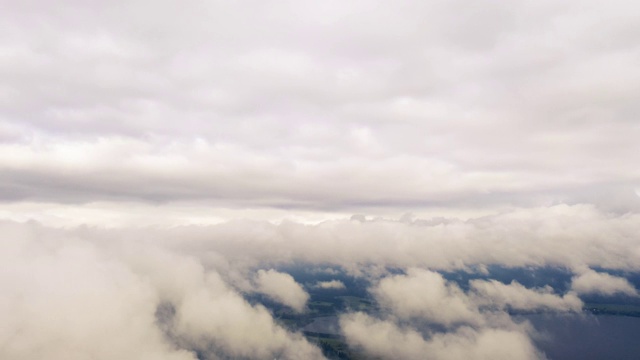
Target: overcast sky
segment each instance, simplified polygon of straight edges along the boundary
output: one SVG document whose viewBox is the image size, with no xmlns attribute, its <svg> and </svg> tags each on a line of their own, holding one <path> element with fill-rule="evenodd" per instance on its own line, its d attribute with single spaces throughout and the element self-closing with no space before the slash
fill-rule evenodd
<svg viewBox="0 0 640 360">
<path fill-rule="evenodd" d="M 60 1 L 26 1 L 3 1 L 0 19 L 0 196 L 2 217 L 67 222 L 83 213 L 83 221 L 118 222 L 120 212 L 146 212 L 180 221 L 203 222 L 239 217 L 278 219 L 295 216 L 317 220 L 356 213 L 384 215 L 408 212 L 465 216 L 519 207 L 588 203 L 619 213 L 640 210 L 640 102 L 640 5 L 633 1 L 329 1 L 185 1 Z"/>
</svg>

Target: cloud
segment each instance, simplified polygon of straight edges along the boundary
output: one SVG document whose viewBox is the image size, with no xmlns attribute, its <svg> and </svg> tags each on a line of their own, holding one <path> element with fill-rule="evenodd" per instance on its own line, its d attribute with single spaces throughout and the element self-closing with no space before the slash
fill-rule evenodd
<svg viewBox="0 0 640 360">
<path fill-rule="evenodd" d="M 466 297 L 460 288 L 456 285 L 448 282 L 438 273 L 420 269 L 408 269 L 406 275 L 396 275 L 383 278 L 371 291 L 382 306 L 390 309 L 395 314 L 403 318 L 421 318 L 427 321 L 448 326 L 462 323 L 479 324 L 482 319 L 476 308 Z"/>
<path fill-rule="evenodd" d="M 571 269 L 582 265 L 627 270 L 637 270 L 640 263 L 640 248 L 634 238 L 640 228 L 638 216 L 633 214 L 621 216 L 602 211 L 589 205 L 559 205 L 541 208 L 519 209 L 500 214 L 465 220 L 451 219 L 447 223 L 416 220 L 410 223 L 391 219 L 379 219 L 363 222 L 339 219 L 313 224 L 305 224 L 293 221 L 284 221 L 278 224 L 261 221 L 235 221 L 201 227 L 178 227 L 173 229 L 153 231 L 159 240 L 174 248 L 187 248 L 195 255 L 209 251 L 219 252 L 229 260 L 236 259 L 241 263 L 255 263 L 261 260 L 276 262 L 303 261 L 322 266 L 335 265 L 356 273 L 366 266 L 408 268 L 414 267 L 438 270 L 472 269 L 476 266 L 497 264 L 510 267 L 541 266 L 560 266 Z M 113 236 L 132 236 L 130 231 L 125 231 Z M 288 251 L 280 251 L 284 245 Z"/>
<path fill-rule="evenodd" d="M 0 331 L 0 342 L 6 344 L 0 351 L 0 357 L 9 359 L 26 358 L 73 359 L 94 358 L 196 360 L 196 351 L 209 358 L 220 356 L 269 357 L 322 359 L 320 350 L 307 342 L 301 335 L 289 332 L 277 325 L 266 308 L 251 305 L 213 270 L 205 269 L 202 260 L 165 249 L 161 246 L 114 240 L 103 242 L 94 237 L 41 227 L 34 224 L 1 223 L 4 249 L 0 255 L 0 285 L 4 289 L 0 298 L 0 312 L 4 325 Z"/>
<path fill-rule="evenodd" d="M 99 248 L 85 242 L 64 238 L 64 234 L 44 231 L 32 227 L 3 224 L 3 248 L 0 268 L 2 292 L 0 309 L 3 325 L 0 331 L 0 342 L 4 344 L 0 352 L 0 357 L 8 359 L 33 359 L 37 358 L 60 359 L 108 359 L 116 357 L 123 359 L 145 359 L 196 360 L 194 352 L 177 348 L 167 341 L 155 323 L 154 310 L 160 299 L 153 286 L 122 263 L 106 258 Z"/>
<path fill-rule="evenodd" d="M 282 273 L 272 269 L 267 270 L 259 270 L 255 279 L 257 287 L 256 291 L 266 295 L 272 299 L 285 305 L 290 307 L 298 312 L 302 312 L 304 310 L 306 303 L 309 298 L 309 294 L 294 280 L 292 276 L 286 273 Z"/>
<path fill-rule="evenodd" d="M 401 328 L 392 322 L 376 319 L 363 313 L 355 313 L 340 317 L 340 324 L 343 333 L 349 343 L 362 349 L 368 354 L 390 359 L 398 358 L 407 359 L 423 359 L 427 357 L 433 359 L 539 359 L 543 358 L 537 351 L 527 335 L 517 331 L 498 329 L 488 329 L 476 330 L 466 327 L 461 328 L 454 332 L 434 335 L 426 340 L 419 332 L 410 328 Z"/>
<path fill-rule="evenodd" d="M 572 291 L 562 296 L 556 295 L 550 287 L 529 289 L 516 282 L 507 285 L 494 280 L 472 280 L 466 293 L 455 284 L 447 281 L 438 273 L 424 269 L 410 268 L 401 275 L 391 275 L 384 277 L 370 290 L 384 311 L 374 316 L 362 313 L 350 313 L 340 317 L 341 330 L 350 345 L 360 349 L 372 356 L 390 358 L 422 359 L 426 357 L 436 359 L 460 359 L 464 358 L 493 359 L 545 359 L 532 342 L 533 332 L 526 320 L 515 322 L 504 310 L 527 310 L 582 311 L 582 302 Z"/>
<path fill-rule="evenodd" d="M 604 273 L 600 273 L 589 269 L 582 272 L 572 278 L 571 288 L 580 294 L 599 294 L 607 296 L 618 294 L 622 294 L 632 296 L 638 296 L 638 291 L 626 279 Z"/>
<path fill-rule="evenodd" d="M 250 305 L 241 295 L 256 289 L 296 310 L 302 310 L 309 295 L 288 275 L 272 270 L 283 264 L 304 263 L 315 267 L 338 268 L 374 281 L 373 294 L 399 322 L 353 316 L 350 339 L 376 354 L 416 356 L 418 350 L 460 349 L 451 354 L 493 356 L 493 341 L 514 345 L 514 358 L 533 355 L 524 332 L 493 321 L 488 313 L 504 314 L 504 308 L 574 310 L 580 304 L 575 294 L 638 294 L 626 280 L 595 271 L 576 272 L 571 292 L 561 295 L 546 288 L 527 289 L 516 283 L 474 282 L 470 293 L 445 280 L 436 271 L 486 269 L 491 265 L 640 271 L 640 198 L 636 195 L 640 178 L 636 154 L 640 153 L 637 26 L 638 3 L 621 0 L 599 3 L 516 0 L 506 5 L 489 1 L 393 2 L 298 1 L 266 5 L 259 1 L 177 3 L 137 0 L 116 7 L 104 2 L 26 0 L 3 5 L 0 70 L 0 220 L 5 239 L 0 252 L 0 315 L 3 358 L 113 358 L 194 359 L 195 351 L 208 357 L 256 357 L 321 358 L 318 348 L 280 327 L 263 307 Z M 371 344 L 359 335 L 369 326 L 409 345 Z M 407 323 L 418 320 L 456 329 L 441 335 L 423 334 Z M 409 269 L 405 275 L 389 275 L 388 269 Z"/>
<path fill-rule="evenodd" d="M 176 335 L 182 338 L 187 338 L 186 342 L 199 349 L 207 350 L 213 344 L 221 349 L 223 354 L 242 357 L 255 358 L 266 358 L 275 356 L 290 359 L 298 359 L 302 358 L 317 359 L 324 358 L 318 348 L 310 344 L 299 334 L 292 334 L 277 325 L 269 312 L 264 307 L 252 307 L 238 294 L 228 289 L 220 279 L 215 276 L 207 278 L 207 290 L 195 292 L 187 295 L 182 301 L 176 314 L 175 325 Z"/>
<path fill-rule="evenodd" d="M 230 4 L 187 2 L 180 6 L 137 0 L 123 7 L 87 6 L 73 0 L 65 0 L 56 8 L 39 0 L 7 7 L 1 16 L 6 36 L 2 38 L 4 78 L 0 90 L 0 155 L 0 184 L 0 200 L 86 204 L 101 201 L 155 202 L 172 201 L 196 202 L 206 198 L 221 207 L 306 209 L 310 211 L 403 212 L 430 208 L 465 209 L 589 202 L 620 213 L 640 210 L 640 201 L 632 194 L 640 179 L 633 153 L 638 153 L 638 130 L 635 121 L 638 79 L 635 15 L 637 5 L 620 0 L 586 7 L 576 0 L 558 6 L 552 2 L 514 1 L 498 7 L 490 2 L 432 3 L 315 4 L 312 0 L 267 7 L 253 0 Z"/>
<path fill-rule="evenodd" d="M 455 284 L 445 280 L 441 274 L 424 269 L 410 268 L 400 275 L 387 275 L 370 289 L 383 310 L 374 317 L 363 313 L 354 313 L 343 315 L 340 320 L 342 331 L 351 345 L 362 349 L 370 355 L 386 358 L 402 358 L 415 359 L 427 357 L 437 359 L 480 358 L 521 358 L 525 359 L 544 358 L 536 349 L 532 342 L 532 331 L 526 321 L 516 321 L 507 314 L 506 310 L 545 310 L 578 312 L 582 310 L 582 302 L 572 291 L 562 296 L 556 295 L 550 287 L 529 289 L 516 282 L 507 285 L 494 280 L 470 280 L 467 293 Z"/>
<path fill-rule="evenodd" d="M 603 213 L 592 206 L 560 206 L 521 210 L 469 220 L 428 221 L 415 217 L 409 220 L 373 219 L 362 222 L 346 219 L 329 221 L 313 225 L 286 221 L 279 224 L 245 220 L 206 226 L 101 228 L 97 227 L 53 228 L 33 223 L 1 222 L 0 229 L 4 235 L 1 269 L 3 292 L 0 309 L 6 322 L 4 340 L 15 339 L 2 355 L 9 358 L 37 356 L 39 351 L 50 352 L 53 360 L 81 342 L 80 352 L 100 358 L 108 355 L 99 344 L 113 344 L 113 354 L 126 359 L 133 353 L 156 358 L 189 359 L 195 351 L 217 356 L 320 358 L 319 350 L 298 335 L 280 328 L 265 308 L 250 305 L 240 294 L 258 286 L 262 291 L 293 308 L 302 309 L 309 295 L 288 275 L 273 270 L 277 265 L 298 262 L 325 269 L 340 267 L 357 276 L 371 276 L 372 292 L 387 316 L 376 321 L 389 322 L 405 336 L 404 330 L 417 332 L 427 342 L 436 334 L 422 332 L 420 326 L 437 325 L 447 330 L 442 335 L 456 334 L 461 328 L 472 327 L 473 335 L 465 336 L 473 345 L 489 330 L 525 333 L 511 322 L 504 309 L 532 309 L 577 310 L 581 302 L 570 292 L 561 296 L 546 288 L 527 289 L 516 283 L 506 285 L 492 281 L 472 281 L 467 293 L 435 271 L 439 269 L 473 271 L 474 267 L 495 264 L 506 266 L 559 266 L 578 269 L 582 266 L 597 266 L 623 270 L 637 270 L 639 250 L 633 239 L 638 230 L 637 216 Z M 631 292 L 621 279 L 589 271 L 573 279 L 573 291 L 584 294 L 583 280 L 597 279 L 598 288 L 614 285 L 615 291 Z M 405 274 L 389 274 L 388 267 L 407 268 Z M 145 339 L 130 343 L 124 339 Z M 100 333 L 100 343 L 93 340 Z M 15 333 L 19 328 L 31 330 Z"/>
<path fill-rule="evenodd" d="M 346 287 L 344 283 L 342 281 L 338 280 L 332 280 L 328 281 L 320 281 L 315 284 L 315 287 L 323 289 L 345 289 Z"/>
<path fill-rule="evenodd" d="M 571 292 L 562 296 L 556 295 L 551 287 L 547 286 L 543 288 L 529 289 L 513 280 L 510 284 L 504 284 L 495 280 L 483 281 L 485 280 L 471 280 L 470 287 L 475 294 L 475 300 L 479 305 L 491 308 L 521 310 L 534 310 L 541 309 L 546 310 L 569 311 L 581 311 L 583 303 L 575 294 Z"/>
</svg>

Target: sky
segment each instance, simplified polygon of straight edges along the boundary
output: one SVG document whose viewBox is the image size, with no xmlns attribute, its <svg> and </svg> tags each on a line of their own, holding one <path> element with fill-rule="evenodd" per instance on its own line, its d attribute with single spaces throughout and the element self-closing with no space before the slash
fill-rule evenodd
<svg viewBox="0 0 640 360">
<path fill-rule="evenodd" d="M 487 314 L 488 303 L 576 311 L 583 293 L 638 295 L 631 283 L 593 268 L 640 271 L 640 118 L 640 4 L 633 1 L 467 1 L 244 1 L 0 1 L 0 225 L 3 229 L 0 312 L 7 321 L 0 332 L 1 358 L 19 359 L 66 358 L 73 352 L 79 358 L 194 359 L 193 350 L 216 344 L 208 356 L 321 358 L 319 350 L 303 338 L 278 326 L 266 309 L 250 305 L 242 296 L 256 291 L 303 313 L 309 294 L 290 276 L 271 267 L 302 260 L 319 266 L 328 263 L 375 280 L 371 293 L 395 315 L 383 319 L 356 312 L 340 318 L 344 334 L 351 342 L 377 356 L 415 358 L 428 351 L 436 358 L 464 358 L 470 353 L 498 359 L 494 343 L 511 342 L 520 358 L 541 358 L 526 329 L 495 308 Z M 552 289 L 526 289 L 519 284 L 483 283 L 466 292 L 443 280 L 438 270 L 483 269 L 491 264 L 514 266 L 561 266 L 574 272 L 570 293 L 558 294 Z M 438 293 L 432 301 L 404 304 L 388 294 L 418 287 L 407 294 Z M 453 327 L 432 337 L 407 324 L 418 319 Z M 372 328 L 406 346 L 384 348 L 367 338 Z M 437 318 L 424 304 L 454 304 L 448 318 Z M 112 341 L 106 350 L 96 339 L 106 331 Z M 158 308 L 174 316 L 158 324 Z M 388 275 L 387 266 L 405 269 L 404 275 Z M 181 264 L 167 270 L 163 263 Z"/>
</svg>

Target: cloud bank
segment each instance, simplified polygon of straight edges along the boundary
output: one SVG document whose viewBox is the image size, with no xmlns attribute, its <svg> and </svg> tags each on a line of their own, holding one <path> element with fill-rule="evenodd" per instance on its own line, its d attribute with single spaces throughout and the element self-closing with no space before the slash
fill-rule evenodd
<svg viewBox="0 0 640 360">
<path fill-rule="evenodd" d="M 591 206 L 564 206 L 526 210 L 469 220 L 434 221 L 423 219 L 334 220 L 315 225 L 287 222 L 276 225 L 268 222 L 236 221 L 215 225 L 171 228 L 129 228 L 107 229 L 87 227 L 59 229 L 33 223 L 2 222 L 3 250 L 1 257 L 2 315 L 5 322 L 1 336 L 3 358 L 68 358 L 68 353 L 99 358 L 135 356 L 174 359 L 241 357 L 322 358 L 321 351 L 302 337 L 281 327 L 266 308 L 248 303 L 242 294 L 256 290 L 298 311 L 303 311 L 309 294 L 289 275 L 272 269 L 297 262 L 321 269 L 334 266 L 373 282 L 369 290 L 383 311 L 382 315 L 344 314 L 341 318 L 342 331 L 350 345 L 367 353 L 385 357 L 404 356 L 411 358 L 424 351 L 445 355 L 476 352 L 499 358 L 503 353 L 489 345 L 511 339 L 510 343 L 520 349 L 513 353 L 526 359 L 539 356 L 532 344 L 530 328 L 511 319 L 506 311 L 581 311 L 580 294 L 638 294 L 626 280 L 590 270 L 586 266 L 638 272 L 638 251 L 635 239 L 639 223 L 635 215 L 618 216 L 600 212 Z M 516 282 L 506 284 L 491 280 L 472 280 L 467 291 L 438 274 L 439 269 L 484 273 L 483 266 L 492 264 L 510 267 L 557 266 L 575 270 L 570 291 L 562 294 L 548 287 L 529 289 Z M 374 336 L 389 336 L 398 340 L 396 345 L 375 343 Z M 432 325 L 441 326 L 441 331 L 424 330 Z M 404 269 L 399 275 L 389 269 Z"/>
</svg>

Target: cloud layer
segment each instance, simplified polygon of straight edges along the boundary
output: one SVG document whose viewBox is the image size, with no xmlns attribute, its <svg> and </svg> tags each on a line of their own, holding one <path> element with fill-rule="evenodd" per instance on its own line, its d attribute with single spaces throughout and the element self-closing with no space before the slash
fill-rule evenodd
<svg viewBox="0 0 640 360">
<path fill-rule="evenodd" d="M 397 210 L 435 208 L 484 208 L 589 202 L 617 212 L 639 211 L 640 199 L 633 192 L 640 184 L 636 160 L 639 132 L 636 100 L 640 90 L 636 21 L 638 5 L 622 0 L 606 4 L 520 0 L 499 6 L 489 1 L 422 4 L 416 1 L 318 4 L 309 1 L 267 5 L 252 0 L 229 4 L 187 2 L 177 5 L 140 0 L 116 7 L 66 0 L 54 6 L 40 0 L 8 5 L 3 11 L 2 64 L 0 98 L 0 200 L 69 203 L 140 201 L 147 203 L 205 201 L 218 207 L 267 207 L 321 211 Z"/>
<path fill-rule="evenodd" d="M 495 358 L 512 351 L 490 347 L 508 339 L 523 359 L 538 357 L 527 325 L 512 321 L 506 311 L 580 311 L 583 306 L 578 294 L 638 295 L 627 280 L 588 269 L 592 267 L 638 272 L 639 254 L 635 237 L 640 223 L 635 215 L 620 216 L 603 213 L 590 206 L 564 206 L 524 210 L 464 221 L 423 219 L 334 220 L 315 225 L 287 222 L 277 225 L 262 221 L 236 221 L 210 226 L 105 229 L 86 227 L 62 229 L 47 227 L 34 223 L 2 222 L 3 251 L 1 256 L 2 316 L 6 323 L 1 334 L 2 356 L 10 359 L 30 357 L 67 358 L 70 351 L 79 357 L 112 358 L 146 357 L 150 358 L 193 359 L 196 353 L 211 359 L 224 356 L 303 358 L 322 358 L 320 351 L 298 334 L 283 329 L 264 306 L 249 304 L 241 294 L 258 291 L 298 311 L 303 311 L 309 295 L 290 275 L 272 269 L 298 262 L 320 268 L 339 267 L 352 274 L 372 280 L 370 291 L 382 310 L 382 315 L 346 314 L 341 319 L 342 330 L 350 345 L 373 355 L 415 357 L 424 350 L 437 354 L 466 354 L 476 352 Z M 516 282 L 506 284 L 491 280 L 472 280 L 467 291 L 444 278 L 437 270 L 459 270 L 482 273 L 491 264 L 509 267 L 558 266 L 575 272 L 569 293 L 560 293 L 548 287 L 529 289 Z M 371 339 L 388 335 L 399 343 L 379 344 Z M 424 331 L 433 325 L 441 327 L 441 332 Z M 329 282 L 324 285 L 338 288 L 339 282 Z M 388 269 L 403 269 L 402 273 L 390 273 Z"/>
</svg>

